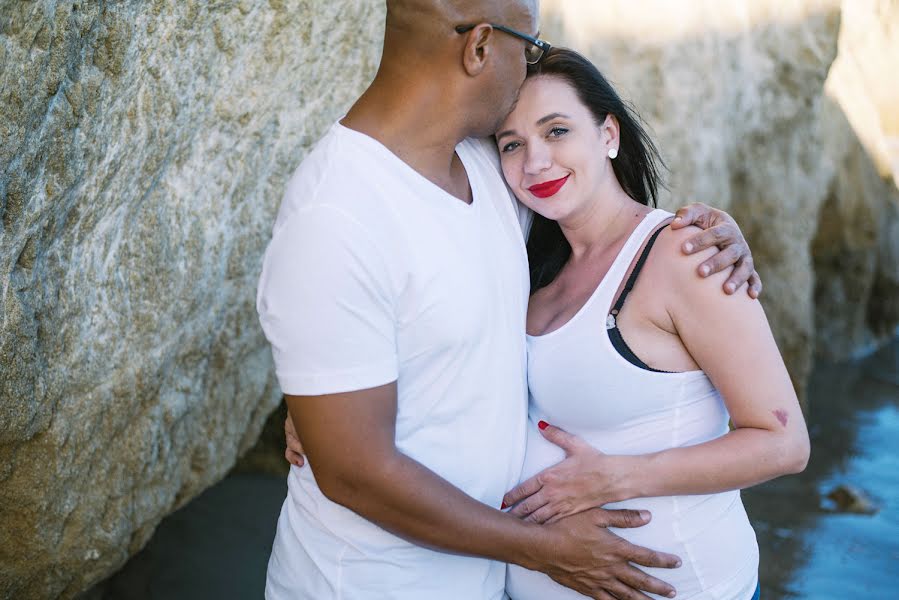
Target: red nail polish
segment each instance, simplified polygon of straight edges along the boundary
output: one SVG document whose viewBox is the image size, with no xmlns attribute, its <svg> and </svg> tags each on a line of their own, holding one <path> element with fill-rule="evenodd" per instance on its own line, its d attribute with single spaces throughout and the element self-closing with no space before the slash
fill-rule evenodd
<svg viewBox="0 0 899 600">
<path fill-rule="evenodd" d="M 507 508 L 507 504 L 504 502 L 502 502 L 501 509 L 502 510 L 506 509 Z"/>
<path fill-rule="evenodd" d="M 545 430 L 545 429 L 549 424 L 546 422 L 542 420 L 541 419 L 538 423 L 538 426 L 540 430 Z"/>
</svg>

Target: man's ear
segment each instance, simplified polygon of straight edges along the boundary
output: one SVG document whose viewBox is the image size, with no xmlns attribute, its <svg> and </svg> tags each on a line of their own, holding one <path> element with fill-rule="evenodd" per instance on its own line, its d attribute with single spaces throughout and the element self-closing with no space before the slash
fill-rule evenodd
<svg viewBox="0 0 899 600">
<path fill-rule="evenodd" d="M 462 58 L 463 62 L 463 67 L 468 75 L 473 76 L 477 76 L 486 68 L 486 64 L 492 50 L 492 46 L 494 38 L 494 29 L 488 24 L 480 24 L 468 32 Z"/>
</svg>

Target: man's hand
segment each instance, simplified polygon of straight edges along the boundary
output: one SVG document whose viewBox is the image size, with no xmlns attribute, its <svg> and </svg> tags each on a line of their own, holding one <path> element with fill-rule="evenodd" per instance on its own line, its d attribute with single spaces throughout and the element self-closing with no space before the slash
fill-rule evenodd
<svg viewBox="0 0 899 600">
<path fill-rule="evenodd" d="M 649 567 L 676 568 L 682 565 L 678 557 L 636 546 L 608 531 L 607 527 L 629 528 L 644 526 L 652 517 L 645 511 L 592 509 L 542 527 L 547 534 L 558 536 L 559 540 L 554 546 L 552 555 L 539 569 L 560 584 L 597 600 L 650 600 L 642 591 L 673 598 L 676 592 L 672 586 L 641 571 L 630 563 Z"/>
<path fill-rule="evenodd" d="M 641 590 L 666 596 L 673 592 L 672 587 L 639 571 L 635 564 L 669 569 L 678 566 L 679 558 L 637 547 L 607 531 L 607 527 L 640 527 L 650 520 L 648 513 L 594 509 L 549 525 L 538 525 L 521 521 L 471 497 L 397 449 L 395 443 L 397 386 L 395 382 L 377 388 L 317 396 L 286 396 L 288 407 L 315 473 L 316 483 L 324 496 L 385 529 L 423 547 L 487 558 L 545 572 L 562 584 L 572 586 L 598 600 L 629 598 L 648 600 Z"/>
<path fill-rule="evenodd" d="M 285 458 L 291 464 L 300 467 L 304 466 L 304 451 L 297 434 L 289 412 L 288 413 L 285 423 L 285 430 L 287 445 L 285 452 Z"/>
<path fill-rule="evenodd" d="M 712 247 L 717 247 L 720 251 L 698 267 L 699 276 L 705 277 L 733 265 L 734 269 L 724 285 L 725 293 L 732 294 L 748 281 L 749 285 L 747 291 L 751 298 L 758 298 L 762 290 L 761 280 L 754 268 L 754 264 L 748 244 L 734 219 L 726 212 L 698 203 L 693 203 L 678 210 L 671 226 L 673 230 L 692 225 L 705 229 L 682 244 L 684 253 L 690 254 Z"/>
</svg>

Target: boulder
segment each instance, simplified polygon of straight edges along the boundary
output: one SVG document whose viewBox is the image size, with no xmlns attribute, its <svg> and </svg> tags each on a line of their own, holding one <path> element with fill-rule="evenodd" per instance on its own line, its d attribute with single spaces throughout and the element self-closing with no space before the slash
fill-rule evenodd
<svg viewBox="0 0 899 600">
<path fill-rule="evenodd" d="M 899 146 L 899 26 L 899 3 L 873 0 L 844 0 L 838 54 L 825 84 L 826 100 L 822 111 L 823 151 L 836 169 L 818 219 L 819 225 L 812 247 L 816 279 L 815 314 L 818 353 L 829 360 L 843 360 L 872 350 L 894 335 L 899 318 Z"/>
<path fill-rule="evenodd" d="M 785 3 L 775 0 L 717 3 L 712 11 L 702 2 L 544 0 L 544 34 L 551 40 L 580 49 L 602 69 L 644 117 L 670 169 L 669 188 L 660 205 L 671 210 L 693 200 L 721 207 L 736 217 L 750 243 L 765 286 L 762 302 L 800 397 L 805 399 L 805 384 L 816 352 L 831 359 L 844 359 L 879 346 L 894 336 L 899 317 L 899 194 L 889 168 L 899 160 L 899 118 L 895 109 L 899 93 L 899 6 L 874 0 L 825 0 Z"/>
<path fill-rule="evenodd" d="M 279 399 L 267 346 L 255 315 L 255 284 L 285 181 L 312 144 L 346 109 L 374 74 L 381 46 L 383 2 L 315 2 L 308 0 L 125 0 L 120 2 L 0 1 L 0 395 L 0 598 L 70 597 L 111 572 L 145 544 L 162 518 L 223 477 L 254 441 Z"/>
</svg>

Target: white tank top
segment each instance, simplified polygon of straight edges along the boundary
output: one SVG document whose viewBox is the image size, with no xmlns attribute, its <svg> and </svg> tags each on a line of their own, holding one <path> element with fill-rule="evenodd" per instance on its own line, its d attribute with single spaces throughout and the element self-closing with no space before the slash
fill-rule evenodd
<svg viewBox="0 0 899 600">
<path fill-rule="evenodd" d="M 729 417 L 720 395 L 702 371 L 671 373 L 648 371 L 627 361 L 615 350 L 607 334 L 607 319 L 620 284 L 644 241 L 671 213 L 655 209 L 639 224 L 586 304 L 564 326 L 543 336 L 528 336 L 529 427 L 522 481 L 565 458 L 562 450 L 544 439 L 536 427 L 541 419 L 579 436 L 605 454 L 636 455 L 702 443 L 727 434 Z M 737 490 L 718 494 L 643 498 L 608 504 L 606 508 L 648 509 L 654 518 L 642 528 L 614 530 L 616 534 L 637 545 L 679 555 L 684 563 L 679 569 L 642 569 L 676 587 L 678 600 L 750 600 L 756 590 L 758 570 L 758 546 Z M 547 575 L 511 565 L 507 577 L 507 591 L 513 600 L 550 600 L 586 598 L 553 582 Z"/>
</svg>

